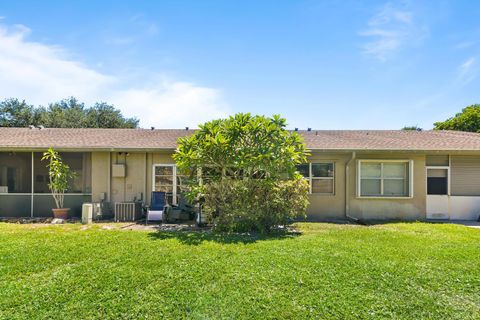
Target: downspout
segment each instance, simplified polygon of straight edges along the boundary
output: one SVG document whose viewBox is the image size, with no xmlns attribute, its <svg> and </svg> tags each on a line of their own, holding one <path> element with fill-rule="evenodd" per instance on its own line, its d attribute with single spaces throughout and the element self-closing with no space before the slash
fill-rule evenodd
<svg viewBox="0 0 480 320">
<path fill-rule="evenodd" d="M 148 186 L 147 188 L 148 179 L 147 166 L 148 168 L 147 159 L 147 152 L 145 152 L 144 157 L 144 181 L 143 190 L 142 201 L 145 205 L 147 201 L 147 192 Z"/>
<path fill-rule="evenodd" d="M 349 186 L 350 182 L 350 165 L 356 158 L 356 152 L 352 152 L 351 158 L 350 158 L 346 164 L 345 171 L 345 215 L 347 219 L 348 220 L 352 220 L 359 223 L 359 219 L 350 215 L 350 195 L 349 190 L 350 190 Z"/>
<path fill-rule="evenodd" d="M 108 202 L 111 202 L 111 183 L 112 177 L 111 173 L 112 163 L 112 154 L 113 153 L 109 152 L 108 161 L 108 170 L 107 175 L 108 173 L 107 187 L 108 191 L 107 198 L 106 196 Z"/>
<path fill-rule="evenodd" d="M 31 193 L 30 202 L 31 208 L 31 212 L 30 214 L 32 219 L 34 216 L 34 152 L 31 152 Z"/>
</svg>

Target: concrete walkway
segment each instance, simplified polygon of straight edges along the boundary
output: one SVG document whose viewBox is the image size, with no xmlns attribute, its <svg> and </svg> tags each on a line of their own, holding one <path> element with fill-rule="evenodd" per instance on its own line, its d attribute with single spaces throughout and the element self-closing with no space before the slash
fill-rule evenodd
<svg viewBox="0 0 480 320">
<path fill-rule="evenodd" d="M 438 223 L 455 224 L 473 228 L 480 229 L 480 221 L 464 220 L 427 220 L 427 222 L 434 223 Z"/>
<path fill-rule="evenodd" d="M 453 221 L 449 221 L 449 223 L 462 225 L 465 226 L 469 227 L 474 228 L 480 229 L 480 223 L 479 221 L 475 221 L 459 220 L 451 220 Z"/>
</svg>

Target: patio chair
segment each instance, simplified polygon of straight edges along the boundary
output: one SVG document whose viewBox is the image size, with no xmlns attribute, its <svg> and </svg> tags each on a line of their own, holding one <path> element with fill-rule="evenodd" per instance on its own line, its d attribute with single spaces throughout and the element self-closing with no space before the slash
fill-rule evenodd
<svg viewBox="0 0 480 320">
<path fill-rule="evenodd" d="M 163 221 L 163 215 L 166 204 L 166 193 L 164 192 L 160 192 L 154 191 L 152 193 L 150 206 L 146 208 L 146 224 L 150 221 Z"/>
<path fill-rule="evenodd" d="M 195 211 L 193 206 L 189 204 L 183 195 L 180 195 L 179 198 L 178 205 L 169 205 L 165 206 L 164 215 L 164 221 L 167 222 L 184 221 L 189 220 L 193 220 L 195 215 Z"/>
</svg>

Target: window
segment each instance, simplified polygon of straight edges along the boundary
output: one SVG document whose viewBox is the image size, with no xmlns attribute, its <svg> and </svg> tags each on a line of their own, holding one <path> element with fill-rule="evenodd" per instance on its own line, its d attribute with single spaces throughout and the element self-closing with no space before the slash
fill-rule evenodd
<svg viewBox="0 0 480 320">
<path fill-rule="evenodd" d="M 185 178 L 185 176 L 178 174 L 177 170 L 175 165 L 165 164 L 167 165 L 154 165 L 154 178 L 153 191 L 158 191 L 166 193 L 167 203 L 172 204 L 178 204 L 178 197 L 182 190 L 182 182 Z"/>
<path fill-rule="evenodd" d="M 309 180 L 310 188 L 310 193 L 315 194 L 334 194 L 334 163 L 310 163 L 308 164 L 304 164 L 297 166 L 298 172 L 307 179 Z"/>
<path fill-rule="evenodd" d="M 448 169 L 438 168 L 432 169 L 434 168 L 427 168 L 427 195 L 448 195 Z"/>
<path fill-rule="evenodd" d="M 411 172 L 412 162 L 407 160 L 397 161 L 398 160 L 384 161 L 380 161 L 360 160 L 358 165 L 359 169 L 359 182 L 358 184 L 359 190 L 358 194 L 362 197 L 410 197 L 412 189 L 410 176 Z"/>
</svg>

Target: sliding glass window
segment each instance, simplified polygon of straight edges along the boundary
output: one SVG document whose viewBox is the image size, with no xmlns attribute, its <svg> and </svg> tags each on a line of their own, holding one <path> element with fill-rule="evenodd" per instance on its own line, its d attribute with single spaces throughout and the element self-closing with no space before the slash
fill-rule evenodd
<svg viewBox="0 0 480 320">
<path fill-rule="evenodd" d="M 412 196 L 411 172 L 413 163 L 407 160 L 400 160 L 396 161 L 390 160 L 381 161 L 361 160 L 360 159 L 358 167 L 360 171 L 358 185 L 359 197 L 408 197 Z"/>
</svg>

